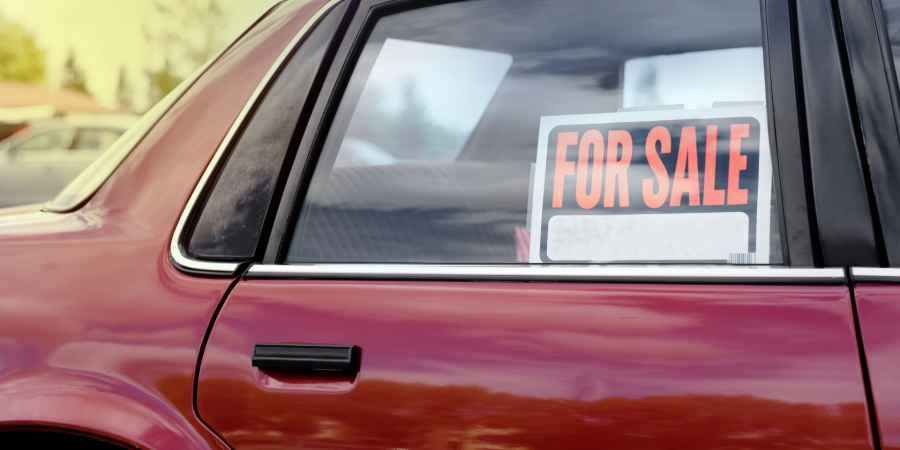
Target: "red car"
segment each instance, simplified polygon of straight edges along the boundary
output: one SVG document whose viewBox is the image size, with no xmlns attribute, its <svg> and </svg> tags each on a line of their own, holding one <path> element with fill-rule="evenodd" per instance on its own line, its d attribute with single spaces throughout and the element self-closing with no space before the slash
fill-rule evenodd
<svg viewBox="0 0 900 450">
<path fill-rule="evenodd" d="M 0 210 L 0 448 L 266 449 L 295 448 L 397 449 L 900 448 L 900 99 L 892 46 L 900 46 L 900 0 L 528 0 L 293 0 L 277 5 L 218 57 L 166 98 L 55 199 L 45 205 Z"/>
</svg>

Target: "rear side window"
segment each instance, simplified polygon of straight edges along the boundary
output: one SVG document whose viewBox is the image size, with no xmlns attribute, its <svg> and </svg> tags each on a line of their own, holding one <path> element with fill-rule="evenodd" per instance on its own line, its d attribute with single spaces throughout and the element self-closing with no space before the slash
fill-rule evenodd
<svg viewBox="0 0 900 450">
<path fill-rule="evenodd" d="M 323 148 L 286 259 L 290 262 L 510 263 L 637 263 L 660 262 L 770 264 L 781 263 L 768 133 L 760 9 L 758 0 L 511 1 L 484 0 L 431 7 L 381 18 L 375 26 L 356 65 Z"/>
<path fill-rule="evenodd" d="M 347 1 L 329 12 L 309 33 L 287 63 L 254 113 L 253 118 L 242 132 L 200 215 L 187 243 L 187 250 L 193 256 L 204 259 L 240 260 L 253 257 L 261 235 L 266 212 L 276 190 L 277 181 L 288 151 L 295 127 L 300 121 L 306 98 L 313 86 L 313 81 L 325 56 L 325 52 L 344 13 Z"/>
</svg>

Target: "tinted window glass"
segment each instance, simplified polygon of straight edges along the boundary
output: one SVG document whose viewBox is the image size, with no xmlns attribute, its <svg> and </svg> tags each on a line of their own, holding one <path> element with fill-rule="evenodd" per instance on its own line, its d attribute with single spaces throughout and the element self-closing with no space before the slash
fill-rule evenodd
<svg viewBox="0 0 900 450">
<path fill-rule="evenodd" d="M 329 43 L 346 7 L 346 2 L 329 12 L 303 42 L 274 83 L 241 136 L 216 183 L 192 233 L 188 247 L 191 254 L 204 259 L 235 259 L 252 257 L 255 252 L 267 210 L 276 187 L 276 183 L 302 110 Z"/>
<path fill-rule="evenodd" d="M 378 21 L 356 66 L 324 146 L 288 253 L 288 262 L 398 262 L 469 263 L 636 262 L 781 263 L 774 216 L 759 3 L 755 0 L 528 1 L 485 0 L 432 7 L 385 17 Z"/>
</svg>

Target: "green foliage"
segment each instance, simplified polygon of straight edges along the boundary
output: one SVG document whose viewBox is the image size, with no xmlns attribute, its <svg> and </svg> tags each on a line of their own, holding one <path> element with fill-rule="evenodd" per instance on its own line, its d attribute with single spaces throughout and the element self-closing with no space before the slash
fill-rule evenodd
<svg viewBox="0 0 900 450">
<path fill-rule="evenodd" d="M 191 64 L 194 68 L 199 67 L 221 49 L 223 42 L 221 34 L 224 24 L 224 15 L 223 10 L 218 0 L 176 0 L 169 2 L 154 0 L 154 7 L 163 20 L 166 26 L 158 31 L 154 38 L 167 48 L 167 57 L 179 59 Z"/>
<path fill-rule="evenodd" d="M 155 71 L 149 71 L 150 81 L 150 93 L 151 105 L 156 103 L 166 95 L 177 87 L 184 79 L 173 73 L 172 66 L 167 58 L 163 67 Z"/>
<path fill-rule="evenodd" d="M 46 76 L 45 51 L 38 46 L 34 35 L 19 25 L 6 20 L 0 15 L 0 79 L 30 82 L 45 82 Z"/>
<path fill-rule="evenodd" d="M 119 105 L 133 111 L 134 103 L 134 98 L 133 87 L 128 77 L 127 71 L 124 65 L 120 69 L 116 90 L 116 99 Z"/>
<path fill-rule="evenodd" d="M 70 48 L 69 55 L 64 65 L 62 79 L 62 87 L 79 91 L 87 94 L 86 77 L 84 71 L 77 63 L 74 51 Z"/>
<path fill-rule="evenodd" d="M 225 23 L 225 16 L 219 0 L 154 0 L 153 4 L 161 26 L 152 29 L 145 26 L 145 34 L 148 45 L 152 52 L 162 56 L 162 67 L 147 68 L 150 85 L 149 99 L 152 106 L 177 86 L 183 78 L 201 66 L 218 52 L 225 44 L 222 34 Z"/>
</svg>

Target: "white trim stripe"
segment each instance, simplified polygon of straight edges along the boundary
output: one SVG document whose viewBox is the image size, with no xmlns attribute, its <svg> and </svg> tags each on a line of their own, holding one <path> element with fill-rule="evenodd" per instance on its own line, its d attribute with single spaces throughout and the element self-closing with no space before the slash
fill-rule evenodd
<svg viewBox="0 0 900 450">
<path fill-rule="evenodd" d="M 900 268 L 887 268 L 865 267 L 852 267 L 850 270 L 854 281 L 863 282 L 900 283 Z"/>
<path fill-rule="evenodd" d="M 640 266 L 552 265 L 475 265 L 377 264 L 308 264 L 274 265 L 255 264 L 247 271 L 246 278 L 300 278 L 323 279 L 330 278 L 353 279 L 443 279 L 466 280 L 513 280 L 631 281 L 701 283 L 705 282 L 799 284 L 845 284 L 844 270 L 840 268 L 790 268 L 765 266 L 743 267 L 715 266 Z"/>
</svg>

